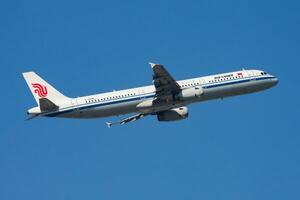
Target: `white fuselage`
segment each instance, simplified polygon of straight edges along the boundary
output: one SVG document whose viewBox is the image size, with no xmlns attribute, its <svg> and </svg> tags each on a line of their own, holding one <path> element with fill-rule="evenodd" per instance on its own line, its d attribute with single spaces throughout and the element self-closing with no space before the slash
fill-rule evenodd
<svg viewBox="0 0 300 200">
<path fill-rule="evenodd" d="M 203 101 L 250 93 L 251 93 L 267 89 L 273 86 L 278 82 L 277 78 L 262 71 L 258 70 L 244 70 L 239 71 L 189 79 L 178 81 L 178 83 L 182 89 L 186 89 L 195 87 L 199 87 L 203 88 L 203 93 L 200 97 L 196 97 L 192 99 L 180 101 L 174 101 L 159 107 L 148 110 L 149 113 L 153 113 L 165 110 L 187 105 L 194 102 Z M 147 100 L 153 100 L 155 97 L 155 87 L 153 85 L 149 86 L 135 88 L 104 93 L 94 95 L 75 98 L 71 99 L 70 102 L 64 105 L 60 105 L 59 110 L 45 115 L 43 116 L 54 117 L 81 118 L 98 118 L 119 115 L 130 113 L 141 112 L 136 106 Z"/>
</svg>

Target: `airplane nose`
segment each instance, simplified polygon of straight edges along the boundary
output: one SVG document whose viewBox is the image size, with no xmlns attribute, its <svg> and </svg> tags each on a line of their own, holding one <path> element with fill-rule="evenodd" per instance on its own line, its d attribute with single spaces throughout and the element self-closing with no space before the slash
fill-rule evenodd
<svg viewBox="0 0 300 200">
<path fill-rule="evenodd" d="M 279 80 L 277 77 L 274 77 L 272 80 L 272 81 L 274 85 L 274 86 L 278 84 Z"/>
</svg>

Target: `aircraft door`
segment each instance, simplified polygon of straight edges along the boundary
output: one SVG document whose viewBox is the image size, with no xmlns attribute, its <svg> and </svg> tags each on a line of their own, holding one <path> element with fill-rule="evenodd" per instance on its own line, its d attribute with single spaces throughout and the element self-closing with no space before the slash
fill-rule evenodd
<svg viewBox="0 0 300 200">
<path fill-rule="evenodd" d="M 71 105 L 73 106 L 77 106 L 78 104 L 78 98 L 74 98 L 72 99 L 71 100 Z M 75 110 L 80 110 L 78 108 Z"/>
<path fill-rule="evenodd" d="M 247 71 L 247 73 L 251 80 L 253 79 L 254 75 L 253 71 L 252 70 L 248 70 L 250 71 Z"/>
<path fill-rule="evenodd" d="M 138 89 L 138 95 L 143 95 L 145 93 L 144 89 Z M 142 96 L 141 99 L 143 98 Z"/>
<path fill-rule="evenodd" d="M 72 99 L 71 100 L 71 106 L 74 107 L 75 107 L 73 114 L 74 117 L 80 117 L 80 113 L 81 115 L 79 108 L 76 108 L 76 107 L 78 104 L 78 98 L 74 98 Z"/>
<path fill-rule="evenodd" d="M 77 98 L 73 98 L 72 100 L 71 98 L 71 104 L 72 106 L 76 106 L 77 104 Z"/>
</svg>

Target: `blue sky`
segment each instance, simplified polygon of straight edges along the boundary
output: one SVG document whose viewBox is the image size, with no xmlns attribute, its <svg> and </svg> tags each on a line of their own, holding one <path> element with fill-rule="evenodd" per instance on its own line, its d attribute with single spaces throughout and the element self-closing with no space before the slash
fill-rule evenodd
<svg viewBox="0 0 300 200">
<path fill-rule="evenodd" d="M 35 200 L 70 199 L 197 199 L 264 200 L 299 199 L 300 171 L 300 139 L 299 108 L 300 96 L 297 83 L 300 63 L 300 25 L 299 1 L 256 0 L 246 1 L 231 0 L 223 1 L 192 0 L 188 1 L 153 1 L 147 0 L 125 1 L 116 0 L 110 1 L 12 1 L 0 2 L 0 47 L 2 124 L 0 130 L 0 199 L 12 200 L 27 199 Z M 25 71 L 34 70 L 66 95 L 73 97 L 131 87 L 151 84 L 152 71 L 148 65 L 149 61 L 163 63 L 176 79 L 181 79 L 247 68 L 263 69 L 279 77 L 281 81 L 276 87 L 264 92 L 244 96 L 190 105 L 190 119 L 171 123 L 158 123 L 154 117 L 149 117 L 134 123 L 109 129 L 105 125 L 105 121 L 119 118 L 87 120 L 53 119 L 37 119 L 25 122 L 27 109 L 36 105 L 21 75 Z"/>
</svg>

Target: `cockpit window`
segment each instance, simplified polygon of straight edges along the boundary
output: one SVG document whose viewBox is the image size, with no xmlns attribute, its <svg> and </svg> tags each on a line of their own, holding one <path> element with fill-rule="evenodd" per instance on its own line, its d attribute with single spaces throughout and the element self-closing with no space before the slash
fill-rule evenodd
<svg viewBox="0 0 300 200">
<path fill-rule="evenodd" d="M 267 73 L 263 71 L 262 73 L 261 71 L 261 75 L 266 75 Z"/>
</svg>

